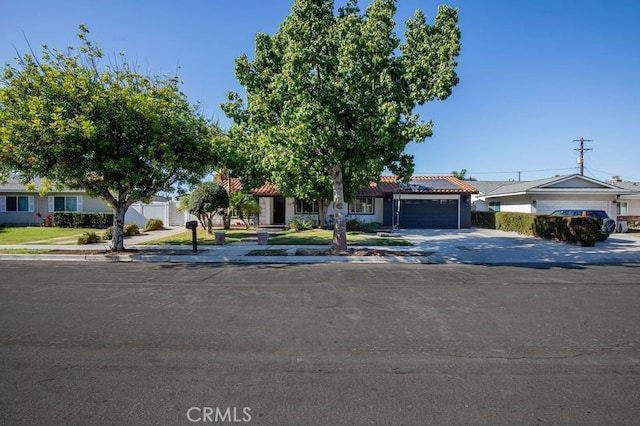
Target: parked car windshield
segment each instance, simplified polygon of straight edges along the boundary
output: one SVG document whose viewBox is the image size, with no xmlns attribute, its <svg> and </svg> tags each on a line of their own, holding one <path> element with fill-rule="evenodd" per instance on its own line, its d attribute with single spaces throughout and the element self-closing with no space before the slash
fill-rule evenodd
<svg viewBox="0 0 640 426">
<path fill-rule="evenodd" d="M 586 216 L 595 217 L 603 220 L 609 218 L 606 212 L 602 210 L 586 210 L 572 209 L 570 210 L 556 210 L 551 213 L 551 215 L 575 216 L 582 216 L 583 212 L 586 212 Z"/>
</svg>

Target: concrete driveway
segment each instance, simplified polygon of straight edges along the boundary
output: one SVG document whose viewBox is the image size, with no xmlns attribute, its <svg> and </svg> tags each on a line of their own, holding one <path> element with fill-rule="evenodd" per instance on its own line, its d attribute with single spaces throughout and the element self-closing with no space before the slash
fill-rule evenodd
<svg viewBox="0 0 640 426">
<path fill-rule="evenodd" d="M 400 230 L 401 235 L 421 249 L 436 252 L 428 258 L 431 262 L 438 263 L 501 264 L 536 263 L 585 263 L 592 264 L 632 262 L 640 262 L 640 237 L 624 234 L 612 234 L 605 242 L 597 242 L 594 247 L 584 247 L 526 236 L 510 232 L 477 228 L 457 230 Z"/>
</svg>

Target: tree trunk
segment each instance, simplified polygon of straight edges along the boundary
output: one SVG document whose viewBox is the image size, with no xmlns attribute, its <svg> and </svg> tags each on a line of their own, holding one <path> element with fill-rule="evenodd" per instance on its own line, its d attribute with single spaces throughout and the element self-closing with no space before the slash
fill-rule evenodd
<svg viewBox="0 0 640 426">
<path fill-rule="evenodd" d="M 337 165 L 328 170 L 332 180 L 333 190 L 333 197 L 335 221 L 334 227 L 333 238 L 331 249 L 333 253 L 343 253 L 347 251 L 346 226 L 346 206 L 344 200 L 344 192 L 342 170 L 341 165 Z"/>
<path fill-rule="evenodd" d="M 213 230 L 213 218 L 215 215 L 215 213 L 207 213 L 206 215 L 205 213 L 206 221 L 206 229 L 209 235 L 212 235 L 213 233 L 212 228 Z"/>
<path fill-rule="evenodd" d="M 207 228 L 207 224 L 206 215 L 204 214 L 198 214 L 196 215 L 199 221 L 202 228 L 206 230 Z"/>
<path fill-rule="evenodd" d="M 223 215 L 223 226 L 225 230 L 229 230 L 231 226 L 231 214 L 226 212 Z"/>
<path fill-rule="evenodd" d="M 118 203 L 113 207 L 114 214 L 113 229 L 112 233 L 111 248 L 115 252 L 124 251 L 124 228 L 125 216 L 128 206 L 124 203 Z"/>
<path fill-rule="evenodd" d="M 239 212 L 239 219 L 244 223 L 246 231 L 247 230 L 249 229 L 249 224 L 248 220 L 245 220 L 244 215 L 242 212 Z"/>
</svg>

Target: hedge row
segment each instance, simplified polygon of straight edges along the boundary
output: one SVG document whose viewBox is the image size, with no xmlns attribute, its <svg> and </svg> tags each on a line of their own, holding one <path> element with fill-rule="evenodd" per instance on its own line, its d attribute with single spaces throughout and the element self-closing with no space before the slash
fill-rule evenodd
<svg viewBox="0 0 640 426">
<path fill-rule="evenodd" d="M 568 242 L 585 246 L 593 246 L 596 241 L 602 240 L 606 237 L 600 233 L 601 223 L 599 219 L 591 217 L 580 217 L 556 216 L 526 213 L 504 212 L 474 212 L 472 219 L 475 225 L 499 230 L 516 232 L 522 234 Z M 493 226 L 490 225 L 493 219 Z"/>
<path fill-rule="evenodd" d="M 113 224 L 113 213 L 81 213 L 59 212 L 54 214 L 54 225 L 63 228 L 82 228 L 105 229 Z"/>
<path fill-rule="evenodd" d="M 477 227 L 492 229 L 496 229 L 495 220 L 495 216 L 496 212 L 492 211 L 474 211 L 471 215 L 472 224 Z"/>
</svg>

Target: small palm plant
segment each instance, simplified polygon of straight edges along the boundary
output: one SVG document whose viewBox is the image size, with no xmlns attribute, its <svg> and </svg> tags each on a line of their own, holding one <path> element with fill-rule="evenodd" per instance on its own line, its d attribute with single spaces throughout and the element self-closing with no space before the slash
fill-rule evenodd
<svg viewBox="0 0 640 426">
<path fill-rule="evenodd" d="M 240 220 L 242 220 L 245 226 L 245 229 L 249 229 L 249 224 L 245 217 L 249 217 L 256 214 L 260 213 L 260 207 L 258 202 L 254 200 L 252 196 L 247 193 L 237 192 L 230 195 L 229 200 L 229 207 L 231 211 L 236 211 Z"/>
</svg>

